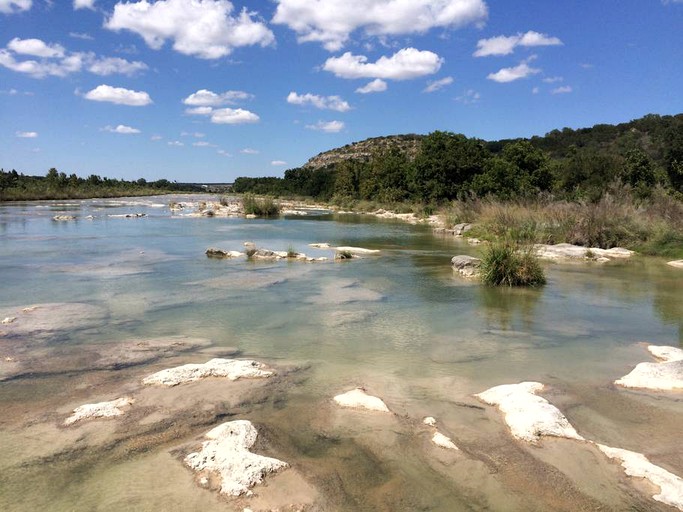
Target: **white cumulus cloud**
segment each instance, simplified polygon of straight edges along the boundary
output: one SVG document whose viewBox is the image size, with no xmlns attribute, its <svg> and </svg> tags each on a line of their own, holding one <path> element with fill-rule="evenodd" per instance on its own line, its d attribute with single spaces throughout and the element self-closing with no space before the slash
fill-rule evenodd
<svg viewBox="0 0 683 512">
<path fill-rule="evenodd" d="M 253 45 L 267 46 L 274 42 L 274 35 L 263 22 L 253 19 L 257 15 L 245 9 L 233 16 L 233 4 L 226 0 L 160 0 L 151 3 L 146 0 L 135 2 L 120 2 L 115 5 L 114 10 L 105 23 L 106 28 L 115 31 L 126 30 L 139 34 L 151 48 L 159 50 L 167 40 L 173 41 L 173 49 L 180 53 L 206 59 L 217 59 L 230 54 L 234 48 Z"/>
<path fill-rule="evenodd" d="M 342 121 L 330 121 L 328 122 L 320 121 L 314 125 L 306 125 L 306 128 L 317 131 L 322 131 L 328 133 L 337 133 L 344 129 L 345 125 Z"/>
<path fill-rule="evenodd" d="M 241 152 L 239 153 L 253 155 L 259 154 L 259 151 L 255 149 L 251 148 L 245 148 L 239 151 Z"/>
<path fill-rule="evenodd" d="M 386 91 L 388 86 L 386 82 L 380 79 L 375 79 L 364 86 L 357 88 L 355 92 L 362 94 L 367 94 Z"/>
<path fill-rule="evenodd" d="M 9 14 L 24 11 L 31 9 L 32 5 L 32 0 L 0 0 L 0 13 Z"/>
<path fill-rule="evenodd" d="M 272 166 L 283 166 L 287 165 L 287 162 L 282 160 L 275 160 L 271 161 L 271 163 Z"/>
<path fill-rule="evenodd" d="M 235 103 L 253 98 L 253 95 L 243 91 L 231 90 L 221 93 L 216 93 L 212 91 L 204 89 L 200 89 L 183 100 L 183 104 L 190 106 L 205 107 L 207 106 L 212 107 Z"/>
<path fill-rule="evenodd" d="M 8 49 L 18 54 L 46 58 L 63 57 L 65 53 L 65 48 L 58 44 L 47 44 L 42 40 L 33 38 L 27 39 L 13 38 L 7 45 Z"/>
<path fill-rule="evenodd" d="M 19 138 L 36 138 L 38 137 L 38 133 L 34 131 L 18 131 L 14 134 Z"/>
<path fill-rule="evenodd" d="M 533 31 L 510 36 L 498 36 L 487 39 L 482 39 L 477 42 L 477 50 L 472 54 L 476 57 L 494 56 L 507 55 L 512 53 L 516 47 L 521 46 L 525 47 L 554 46 L 563 44 L 559 38 L 550 36 Z"/>
<path fill-rule="evenodd" d="M 429 93 L 435 92 L 453 83 L 454 79 L 450 76 L 441 79 L 429 82 L 427 86 L 422 92 Z"/>
<path fill-rule="evenodd" d="M 530 58 L 513 67 L 507 68 L 503 68 L 498 71 L 487 76 L 488 79 L 501 83 L 506 83 L 525 78 L 527 77 L 541 72 L 540 69 L 529 66 L 528 62 L 533 59 Z"/>
<path fill-rule="evenodd" d="M 73 0 L 73 6 L 74 10 L 83 9 L 89 9 L 93 10 L 95 9 L 95 5 L 94 5 L 96 0 Z"/>
<path fill-rule="evenodd" d="M 140 130 L 129 126 L 119 124 L 115 127 L 109 126 L 109 125 L 104 127 L 103 130 L 107 132 L 127 135 L 132 134 L 137 134 L 141 133 Z"/>
<path fill-rule="evenodd" d="M 136 106 L 145 106 L 151 104 L 152 101 L 148 93 L 143 91 L 136 91 L 123 88 L 114 87 L 102 84 L 98 86 L 85 94 L 84 97 L 89 100 L 103 102 L 108 102 L 121 105 Z"/>
<path fill-rule="evenodd" d="M 351 109 L 351 106 L 339 96 L 321 96 L 308 93 L 301 95 L 295 92 L 290 92 L 287 98 L 287 102 L 291 104 L 304 106 L 309 105 L 322 110 L 331 110 L 341 112 L 345 112 Z"/>
<path fill-rule="evenodd" d="M 350 38 L 353 32 L 361 29 L 366 36 L 393 36 L 425 33 L 434 28 L 456 28 L 472 23 L 479 23 L 485 20 L 488 12 L 484 0 L 318 0 L 314 1 L 298 0 L 276 0 L 278 4 L 272 23 L 285 25 L 296 32 L 299 42 L 320 42 L 328 51 L 339 51 Z"/>
<path fill-rule="evenodd" d="M 142 62 L 138 61 L 131 62 L 121 58 L 115 57 L 108 57 L 106 58 L 95 58 L 89 63 L 88 70 L 92 73 L 102 76 L 106 76 L 114 74 L 132 75 L 140 71 L 148 70 L 148 66 Z"/>
<path fill-rule="evenodd" d="M 339 77 L 348 79 L 367 78 L 374 78 L 398 80 L 406 80 L 436 73 L 445 61 L 435 53 L 428 51 L 423 51 L 412 48 L 406 48 L 400 50 L 390 57 L 383 56 L 373 63 L 369 62 L 367 57 L 346 52 L 341 57 L 331 57 L 325 62 L 323 69 L 333 73 Z"/>
<path fill-rule="evenodd" d="M 220 109 L 216 109 L 211 112 L 211 122 L 215 124 L 249 124 L 258 123 L 260 119 L 258 115 L 250 111 L 243 109 L 222 108 Z"/>
</svg>

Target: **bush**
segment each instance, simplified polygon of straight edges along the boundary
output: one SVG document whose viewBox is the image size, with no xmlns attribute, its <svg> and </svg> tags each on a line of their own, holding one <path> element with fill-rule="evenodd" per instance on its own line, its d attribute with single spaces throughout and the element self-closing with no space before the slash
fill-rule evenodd
<svg viewBox="0 0 683 512">
<path fill-rule="evenodd" d="M 531 246 L 523 247 L 513 241 L 495 242 L 487 247 L 482 259 L 481 270 L 482 281 L 486 284 L 494 286 L 539 286 L 546 283 L 545 275 L 537 257 L 533 254 Z"/>
<path fill-rule="evenodd" d="M 279 215 L 280 211 L 280 206 L 276 203 L 272 197 L 268 196 L 260 198 L 255 197 L 253 194 L 247 193 L 242 198 L 242 202 L 244 213 L 248 215 L 254 215 L 264 217 L 273 217 Z"/>
</svg>

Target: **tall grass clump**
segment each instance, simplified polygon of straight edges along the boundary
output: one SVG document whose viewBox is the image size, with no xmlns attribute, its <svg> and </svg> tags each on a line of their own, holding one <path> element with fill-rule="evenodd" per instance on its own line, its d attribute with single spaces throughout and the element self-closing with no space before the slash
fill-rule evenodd
<svg viewBox="0 0 683 512">
<path fill-rule="evenodd" d="M 540 286 L 545 284 L 546 280 L 543 269 L 533 251 L 532 246 L 524 246 L 514 241 L 506 240 L 492 243 L 486 249 L 482 258 L 481 269 L 482 282 L 487 285 L 498 286 Z"/>
<path fill-rule="evenodd" d="M 242 204 L 245 215 L 255 215 L 261 217 L 273 217 L 279 215 L 280 211 L 280 207 L 271 196 L 257 197 L 247 192 L 242 198 Z"/>
</svg>

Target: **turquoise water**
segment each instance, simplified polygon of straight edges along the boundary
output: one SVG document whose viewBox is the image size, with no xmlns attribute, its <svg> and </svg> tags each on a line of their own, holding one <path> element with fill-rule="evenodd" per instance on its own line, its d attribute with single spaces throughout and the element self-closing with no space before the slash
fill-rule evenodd
<svg viewBox="0 0 683 512">
<path fill-rule="evenodd" d="M 640 494 L 625 492 L 617 471 L 599 464 L 597 477 L 569 465 L 566 454 L 533 456 L 509 439 L 496 411 L 484 407 L 470 395 L 499 384 L 535 379 L 552 387 L 552 399 L 586 436 L 652 455 L 673 472 L 683 476 L 683 458 L 676 438 L 683 412 L 680 398 L 618 390 L 609 384 L 649 357 L 638 341 L 679 346 L 683 341 L 683 272 L 666 266 L 662 260 L 642 258 L 604 265 L 590 264 L 547 265 L 548 285 L 540 290 L 488 289 L 453 275 L 448 262 L 454 254 L 477 254 L 479 250 L 453 238 L 434 236 L 429 228 L 353 215 L 279 218 L 275 220 L 187 217 L 169 212 L 167 198 L 0 204 L 0 312 L 41 303 L 87 303 L 104 312 L 97 325 L 74 325 L 40 342 L 39 349 L 181 335 L 209 339 L 217 346 L 236 347 L 242 355 L 276 365 L 301 367 L 296 379 L 286 385 L 280 397 L 236 412 L 266 429 L 272 444 L 319 494 L 315 506 L 325 510 L 571 510 L 566 503 L 603 504 L 616 510 L 639 505 Z M 138 373 L 77 374 L 27 377 L 0 382 L 0 449 L 8 454 L 0 468 L 0 503 L 2 510 L 29 510 L 40 506 L 58 510 L 223 510 L 250 505 L 225 501 L 195 486 L 180 462 L 163 459 L 183 437 L 116 457 L 94 460 L 87 455 L 92 446 L 106 446 L 106 440 L 88 441 L 82 453 L 74 450 L 79 437 L 55 426 L 72 403 L 87 403 L 88 384 L 114 398 Z M 208 259 L 203 253 L 209 246 L 239 251 L 246 240 L 271 250 L 296 250 L 312 256 L 333 256 L 332 252 L 307 247 L 316 242 L 380 249 L 382 255 L 341 262 L 255 262 Z M 386 401 L 398 419 L 378 420 L 353 411 L 348 418 L 329 404 L 332 396 L 361 385 Z M 466 453 L 451 459 L 430 447 L 421 417 L 432 414 Z M 543 485 L 525 480 L 548 466 L 561 475 Z M 0 338 L 0 351 L 9 352 L 9 343 L 34 343 L 31 339 Z M 58 458 L 45 445 L 57 439 L 63 450 Z M 552 486 L 571 489 L 566 498 L 553 497 Z M 75 221 L 56 222 L 53 215 L 76 215 Z M 128 213 L 146 213 L 142 218 L 111 217 Z M 36 442 L 37 430 L 51 440 Z"/>
</svg>

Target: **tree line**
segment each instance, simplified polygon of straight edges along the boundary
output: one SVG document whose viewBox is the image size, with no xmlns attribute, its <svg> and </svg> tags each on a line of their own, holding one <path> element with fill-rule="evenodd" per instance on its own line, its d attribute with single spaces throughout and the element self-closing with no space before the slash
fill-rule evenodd
<svg viewBox="0 0 683 512">
<path fill-rule="evenodd" d="M 30 176 L 19 173 L 15 170 L 9 171 L 0 170 L 0 201 L 51 199 L 73 199 L 99 197 L 114 197 L 152 195 L 161 193 L 182 191 L 195 192 L 203 191 L 200 187 L 172 182 L 165 179 L 149 182 L 142 178 L 132 181 L 113 179 L 92 174 L 86 178 L 82 178 L 74 174 L 67 175 L 54 168 L 50 168 L 44 177 L 38 176 Z"/>
<path fill-rule="evenodd" d="M 640 119 L 618 125 L 597 125 L 591 128 L 554 130 L 543 137 L 488 142 L 483 140 L 449 132 L 437 131 L 423 137 L 417 154 L 412 157 L 401 150 L 399 145 L 384 144 L 365 160 L 343 159 L 321 168 L 302 167 L 286 170 L 283 178 L 236 178 L 233 191 L 259 194 L 307 196 L 326 201 L 367 200 L 389 203 L 408 201 L 426 204 L 437 204 L 458 198 L 491 196 L 503 200 L 532 197 L 545 192 L 562 199 L 598 201 L 611 185 L 619 182 L 630 187 L 637 196 L 646 198 L 657 184 L 677 195 L 683 194 L 683 114 L 673 116 L 648 115 Z"/>
</svg>

